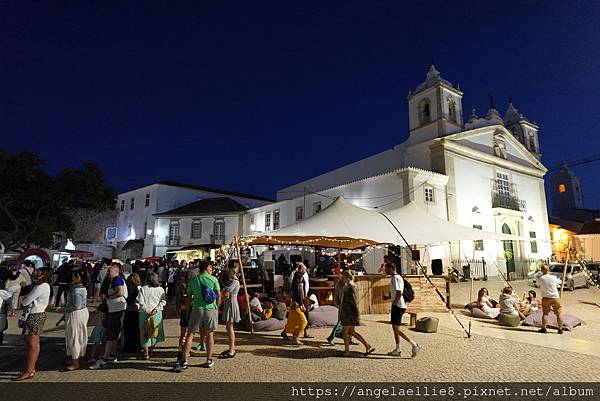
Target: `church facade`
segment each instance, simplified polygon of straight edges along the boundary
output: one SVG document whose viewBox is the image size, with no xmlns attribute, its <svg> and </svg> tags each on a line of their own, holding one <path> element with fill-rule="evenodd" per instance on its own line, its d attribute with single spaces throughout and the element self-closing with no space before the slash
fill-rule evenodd
<svg viewBox="0 0 600 401">
<path fill-rule="evenodd" d="M 337 196 L 342 196 L 354 204 L 372 210 L 384 211 L 403 206 L 410 202 L 445 220 L 474 228 L 517 235 L 523 238 L 517 241 L 458 241 L 450 246 L 431 244 L 421 248 L 422 262 L 427 265 L 431 259 L 443 258 L 445 266 L 452 266 L 452 261 L 486 258 L 489 276 L 500 273 L 518 276 L 531 260 L 548 258 L 551 254 L 550 237 L 544 179 L 547 169 L 542 165 L 538 136 L 539 127 L 520 114 L 511 101 L 503 118 L 492 103 L 484 118 L 479 116 L 472 109 L 468 118 L 464 122 L 461 89 L 446 81 L 432 65 L 423 82 L 407 96 L 409 111 L 409 136 L 406 141 L 388 150 L 280 190 L 275 203 L 249 210 L 245 217 L 245 234 L 257 234 L 277 229 L 314 215 L 333 202 Z M 367 271 L 374 269 L 381 262 L 376 254 L 371 259 L 365 258 Z"/>
</svg>

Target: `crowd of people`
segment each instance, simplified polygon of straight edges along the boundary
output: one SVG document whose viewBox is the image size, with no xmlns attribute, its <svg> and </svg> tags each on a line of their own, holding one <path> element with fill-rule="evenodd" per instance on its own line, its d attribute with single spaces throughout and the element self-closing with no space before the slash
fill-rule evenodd
<svg viewBox="0 0 600 401">
<path fill-rule="evenodd" d="M 13 266 L 0 265 L 0 334 L 7 328 L 7 315 L 18 315 L 18 324 L 25 338 L 28 351 L 24 369 L 13 380 L 21 381 L 34 377 L 47 310 L 62 308 L 64 325 L 66 361 L 62 371 L 67 372 L 80 369 L 85 358 L 91 369 L 101 369 L 118 359 L 118 355 L 133 354 L 142 359 L 152 359 L 155 346 L 164 341 L 163 310 L 170 303 L 179 320 L 180 328 L 179 348 L 171 371 L 178 372 L 186 370 L 195 337 L 199 339 L 197 350 L 206 352 L 205 368 L 214 366 L 214 333 L 220 322 L 226 326 L 227 348 L 217 356 L 223 360 L 236 357 L 236 325 L 249 317 L 254 321 L 287 314 L 287 323 L 280 336 L 293 344 L 302 345 L 301 338 L 312 338 L 307 329 L 310 311 L 319 305 L 316 296 L 310 293 L 306 264 L 299 262 L 289 276 L 289 291 L 271 292 L 268 304 L 263 304 L 255 292 L 248 301 L 249 309 L 240 293 L 242 286 L 238 278 L 239 266 L 232 260 L 219 276 L 210 260 L 148 262 L 127 260 L 122 264 L 106 259 L 95 264 L 68 262 L 56 269 L 36 268 L 27 260 L 17 269 Z M 479 291 L 477 300 L 467 307 L 479 309 L 493 318 L 508 316 L 521 319 L 540 309 L 544 312 L 541 332 L 545 334 L 549 312 L 554 311 L 561 328 L 561 307 L 557 288 L 561 281 L 549 273 L 548 266 L 543 266 L 539 282 L 542 299 L 538 300 L 536 291 L 531 290 L 518 302 L 511 287 L 505 287 L 496 302 L 485 287 Z M 350 346 L 360 343 L 365 347 L 364 355 L 371 355 L 376 350 L 357 330 L 361 320 L 353 271 L 342 266 L 334 291 L 333 302 L 338 309 L 338 321 L 326 341 L 333 346 L 336 337 L 344 340 L 343 356 L 351 356 Z M 404 294 L 405 282 L 390 259 L 386 259 L 382 265 L 383 272 L 390 277 L 389 297 L 391 304 L 391 321 L 395 347 L 387 355 L 400 356 L 402 339 L 410 345 L 412 358 L 421 351 L 421 347 L 401 330 L 401 320 L 407 308 Z M 90 314 L 87 303 L 93 303 L 95 328 L 88 333 Z"/>
</svg>

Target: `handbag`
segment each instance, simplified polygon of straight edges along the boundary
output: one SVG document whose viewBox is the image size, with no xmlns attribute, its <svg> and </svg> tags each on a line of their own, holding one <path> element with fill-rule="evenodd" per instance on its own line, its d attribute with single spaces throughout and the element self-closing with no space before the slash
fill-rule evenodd
<svg viewBox="0 0 600 401">
<path fill-rule="evenodd" d="M 149 340 L 157 337 L 159 333 L 160 326 L 156 322 L 153 315 L 148 315 L 144 322 L 143 331 L 143 335 L 146 340 Z M 159 302 L 153 310 L 155 310 L 160 304 L 160 299 Z"/>
<path fill-rule="evenodd" d="M 17 324 L 19 328 L 23 328 L 24 327 L 30 313 L 31 307 L 32 306 L 28 306 L 23 308 L 22 307 L 20 314 L 18 318 Z"/>
</svg>

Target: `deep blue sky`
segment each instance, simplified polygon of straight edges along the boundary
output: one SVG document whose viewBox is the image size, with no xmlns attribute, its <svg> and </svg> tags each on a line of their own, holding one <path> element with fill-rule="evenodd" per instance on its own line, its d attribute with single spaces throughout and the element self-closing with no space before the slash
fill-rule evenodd
<svg viewBox="0 0 600 401">
<path fill-rule="evenodd" d="M 540 137 L 544 163 L 549 166 L 600 152 L 600 2 L 488 2 L 430 1 L 422 3 L 392 1 L 288 2 L 34 2 L 21 1 L 0 5 L 0 149 L 38 151 L 47 161 L 51 172 L 89 160 L 99 163 L 118 192 L 161 179 L 167 179 L 254 193 L 274 197 L 275 190 L 402 143 L 408 134 L 406 93 L 422 82 L 432 61 L 446 79 L 461 86 L 466 115 L 473 104 L 483 116 L 488 108 L 488 92 L 494 93 L 498 110 L 504 113 L 509 95 L 521 112 L 541 126 Z M 574 169 L 582 177 L 587 207 L 600 207 L 599 162 Z"/>
</svg>

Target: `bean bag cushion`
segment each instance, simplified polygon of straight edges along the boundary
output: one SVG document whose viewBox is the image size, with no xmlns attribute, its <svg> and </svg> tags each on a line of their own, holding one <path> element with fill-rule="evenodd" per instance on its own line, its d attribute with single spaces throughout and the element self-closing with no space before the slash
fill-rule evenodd
<svg viewBox="0 0 600 401">
<path fill-rule="evenodd" d="M 309 312 L 309 327 L 333 327 L 337 324 L 338 318 L 338 308 L 334 306 L 330 305 L 323 305 Z"/>
<path fill-rule="evenodd" d="M 561 316 L 563 323 L 563 330 L 571 330 L 575 327 L 580 325 L 585 322 L 573 315 L 562 314 Z M 526 318 L 523 323 L 525 325 L 537 327 L 541 327 L 542 311 L 538 310 L 529 314 Z M 553 312 L 550 312 L 548 316 L 548 327 L 558 328 L 556 316 Z"/>
<path fill-rule="evenodd" d="M 285 319 L 287 313 L 287 309 L 286 304 L 282 302 L 278 302 L 277 304 L 273 306 L 273 313 L 272 317 L 281 320 Z"/>
<path fill-rule="evenodd" d="M 435 317 L 422 317 L 417 320 L 416 325 L 415 327 L 416 331 L 427 333 L 436 333 L 438 327 L 439 319 Z"/>
<path fill-rule="evenodd" d="M 519 315 L 500 314 L 499 319 L 499 323 L 501 326 L 510 327 L 517 327 L 521 325 L 521 321 Z"/>
<path fill-rule="evenodd" d="M 287 318 L 282 319 L 284 320 L 279 320 L 275 318 L 270 318 L 267 320 L 263 320 L 254 322 L 254 331 L 259 332 L 280 331 L 284 329 L 284 328 L 287 323 Z M 245 327 L 244 325 L 245 330 L 250 331 L 248 326 L 249 322 L 245 321 Z"/>
<path fill-rule="evenodd" d="M 480 309 L 475 307 L 470 310 L 470 315 L 475 318 L 488 319 L 492 319 L 492 317 L 491 317 Z"/>
</svg>

